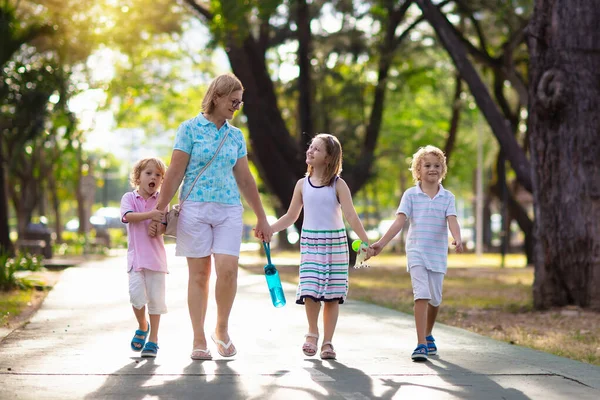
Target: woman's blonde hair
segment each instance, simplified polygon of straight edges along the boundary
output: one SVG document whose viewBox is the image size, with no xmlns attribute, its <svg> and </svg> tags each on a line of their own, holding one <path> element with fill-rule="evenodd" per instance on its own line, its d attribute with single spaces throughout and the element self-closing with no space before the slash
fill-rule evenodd
<svg viewBox="0 0 600 400">
<path fill-rule="evenodd" d="M 159 171 L 164 179 L 165 174 L 167 168 L 165 164 L 161 159 L 157 158 L 145 158 L 138 161 L 134 166 L 130 175 L 130 183 L 132 187 L 137 188 L 140 183 L 140 179 L 142 171 L 147 168 L 150 163 L 154 163 L 156 167 Z"/>
<path fill-rule="evenodd" d="M 335 136 L 324 133 L 316 135 L 311 141 L 311 145 L 317 138 L 323 142 L 327 156 L 327 164 L 323 178 L 323 182 L 327 182 L 327 186 L 331 186 L 334 182 L 336 177 L 338 177 L 342 171 L 342 158 L 343 158 L 341 145 L 339 141 Z M 306 176 L 311 176 L 313 169 L 312 165 L 308 165 Z"/>
<path fill-rule="evenodd" d="M 215 102 L 218 97 L 228 96 L 235 91 L 244 90 L 242 83 L 235 75 L 229 73 L 227 74 L 223 74 L 217 77 L 211 82 L 202 102 L 202 110 L 204 113 L 211 114 L 214 110 L 215 106 Z"/>
<path fill-rule="evenodd" d="M 431 145 L 427 145 L 427 146 L 419 148 L 419 150 L 413 155 L 410 169 L 415 183 L 417 183 L 421 180 L 420 177 L 420 173 L 422 161 L 425 156 L 430 154 L 436 156 L 439 160 L 441 164 L 442 168 L 440 182 L 446 177 L 447 169 L 446 158 L 442 150 L 436 147 Z"/>
</svg>

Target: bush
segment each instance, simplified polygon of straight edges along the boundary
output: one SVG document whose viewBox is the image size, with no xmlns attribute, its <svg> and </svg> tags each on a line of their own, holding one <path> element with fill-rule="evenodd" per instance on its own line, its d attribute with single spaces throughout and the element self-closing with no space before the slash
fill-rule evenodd
<svg viewBox="0 0 600 400">
<path fill-rule="evenodd" d="M 8 253 L 2 252 L 0 255 L 0 289 L 5 291 L 17 288 L 26 288 L 31 286 L 30 282 L 15 275 L 19 271 L 38 271 L 43 267 L 41 257 L 25 253 L 18 252 L 15 257 L 10 257 Z"/>
</svg>

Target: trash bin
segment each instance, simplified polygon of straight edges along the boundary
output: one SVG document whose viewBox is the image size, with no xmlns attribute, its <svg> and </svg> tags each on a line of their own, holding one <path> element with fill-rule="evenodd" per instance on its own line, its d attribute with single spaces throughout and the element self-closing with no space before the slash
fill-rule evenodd
<svg viewBox="0 0 600 400">
<path fill-rule="evenodd" d="M 38 241 L 43 242 L 43 246 L 41 246 L 41 252 L 44 258 L 48 259 L 52 258 L 52 250 L 53 234 L 49 228 L 45 225 L 40 223 L 30 223 L 26 228 L 23 237 L 24 242 Z"/>
</svg>

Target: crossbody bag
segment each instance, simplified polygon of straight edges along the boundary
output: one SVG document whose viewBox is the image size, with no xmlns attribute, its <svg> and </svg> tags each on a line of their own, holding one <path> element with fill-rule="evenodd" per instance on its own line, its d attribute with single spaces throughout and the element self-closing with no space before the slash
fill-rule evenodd
<svg viewBox="0 0 600 400">
<path fill-rule="evenodd" d="M 179 204 L 174 205 L 172 209 L 167 212 L 166 217 L 166 223 L 165 236 L 176 237 L 177 231 L 178 218 L 184 202 L 186 201 L 194 187 L 200 177 L 204 172 L 210 165 L 214 160 L 220 151 L 225 141 L 229 134 L 230 129 L 228 129 L 220 143 L 215 153 L 208 163 L 202 167 L 191 186 L 186 196 L 181 200 Z"/>
</svg>

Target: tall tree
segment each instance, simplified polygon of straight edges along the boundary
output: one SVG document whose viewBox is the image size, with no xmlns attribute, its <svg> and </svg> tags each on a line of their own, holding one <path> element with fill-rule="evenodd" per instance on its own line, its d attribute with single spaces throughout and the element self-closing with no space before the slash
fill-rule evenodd
<svg viewBox="0 0 600 400">
<path fill-rule="evenodd" d="M 70 143 L 74 125 L 74 118 L 67 109 L 67 101 L 71 92 L 67 89 L 69 76 L 62 68 L 51 60 L 33 53 L 33 58 L 21 54 L 4 69 L 1 75 L 5 82 L 9 82 L 6 96 L 1 101 L 0 120 L 6 121 L 0 141 L 4 150 L 0 157 L 4 160 L 8 173 L 8 188 L 7 192 L 12 199 L 17 216 L 19 236 L 31 220 L 34 211 L 45 199 L 44 185 L 52 171 L 52 167 L 60 156 L 54 152 L 62 147 L 61 143 Z"/>
<path fill-rule="evenodd" d="M 306 102 L 319 85 L 305 68 L 313 68 L 318 61 L 310 56 L 311 44 L 318 40 L 323 42 L 328 35 L 321 31 L 318 36 L 310 28 L 326 1 L 307 2 L 255 1 L 246 2 L 242 6 L 231 0 L 225 0 L 208 4 L 192 0 L 184 0 L 209 27 L 216 41 L 225 47 L 233 71 L 241 80 L 245 87 L 245 111 L 255 163 L 263 180 L 285 209 L 289 205 L 295 182 L 306 170 L 303 156 L 306 143 L 315 132 L 297 135 L 289 128 L 282 114 L 276 84 L 272 78 L 268 62 L 267 51 L 288 41 L 297 41 L 299 50 L 297 63 L 300 68 L 300 104 L 298 108 L 303 114 L 298 117 L 302 121 L 300 129 L 311 129 L 311 111 Z M 388 74 L 398 48 L 407 36 L 407 31 L 400 28 L 412 1 L 405 0 L 400 2 L 374 1 L 371 17 L 380 23 L 381 30 L 369 45 L 376 49 L 369 54 L 369 46 L 356 26 L 351 24 L 343 25 L 336 37 L 347 36 L 336 43 L 335 54 L 341 58 L 348 56 L 356 60 L 362 55 L 369 55 L 377 59 L 377 79 L 374 83 L 373 97 L 368 102 L 370 111 L 361 128 L 362 133 L 334 131 L 341 136 L 353 137 L 358 156 L 345 158 L 344 176 L 353 192 L 358 191 L 372 174 L 375 147 L 380 132 Z M 335 2 L 337 6 L 352 15 L 342 14 L 342 21 L 355 19 L 357 12 L 349 2 Z M 283 16 L 280 6 L 288 10 Z M 338 101 L 333 107 L 343 105 Z M 281 23 L 271 24 L 276 19 Z"/>
<path fill-rule="evenodd" d="M 529 126 L 534 177 L 535 229 L 538 238 L 534 288 L 534 303 L 539 309 L 572 304 L 600 310 L 600 159 L 600 100 L 599 72 L 600 68 L 600 9 L 595 0 L 536 0 L 533 17 L 529 27 L 530 69 L 530 87 Z"/>
<path fill-rule="evenodd" d="M 11 249 L 12 245 L 8 239 L 7 194 L 18 194 L 13 200 L 18 216 L 26 218 L 18 221 L 20 231 L 27 222 L 39 197 L 36 192 L 50 171 L 41 158 L 47 151 L 43 148 L 46 131 L 57 133 L 62 140 L 66 138 L 49 117 L 61 113 L 67 119 L 71 118 L 66 105 L 68 96 L 75 89 L 66 80 L 71 66 L 86 59 L 93 45 L 98 43 L 92 40 L 96 28 L 103 23 L 96 18 L 98 4 L 91 6 L 77 0 L 40 0 L 36 1 L 20 0 L 3 0 L 0 4 L 0 64 L 2 79 L 0 83 L 0 102 L 3 106 L 0 112 L 0 142 L 0 181 L 15 179 L 15 173 L 19 174 L 24 185 L 10 185 L 0 193 L 0 247 Z M 60 94 L 58 104 L 53 103 L 49 98 L 56 93 Z M 71 119 L 63 128 L 70 131 L 74 123 Z M 27 159 L 28 165 L 18 165 Z M 31 150 L 24 154 L 23 149 Z"/>
<path fill-rule="evenodd" d="M 502 148 L 505 152 L 520 183 L 528 190 L 532 191 L 531 166 L 524 152 L 514 137 L 510 127 L 506 123 L 505 118 L 493 100 L 486 86 L 468 58 L 467 48 L 461 41 L 454 28 L 438 8 L 429 0 L 415 0 L 424 15 L 436 32 L 442 43 L 450 55 L 460 74 L 468 85 L 479 107 Z"/>
<path fill-rule="evenodd" d="M 10 1 L 4 1 L 0 6 L 0 69 L 4 68 L 6 64 L 21 47 L 21 46 L 34 40 L 41 36 L 50 34 L 54 31 L 51 26 L 35 21 L 27 23 L 18 20 L 16 7 Z M 7 176 L 6 165 L 6 161 L 2 154 L 10 149 L 4 149 L 2 143 L 0 143 L 0 251 L 4 250 L 10 253 L 14 250 L 9 237 L 8 212 L 8 204 L 7 197 L 8 189 L 6 180 Z M 0 84 L 0 99 L 6 96 L 8 88 L 3 80 Z M 5 119 L 0 119 L 0 132 L 7 128 L 10 122 Z"/>
</svg>

